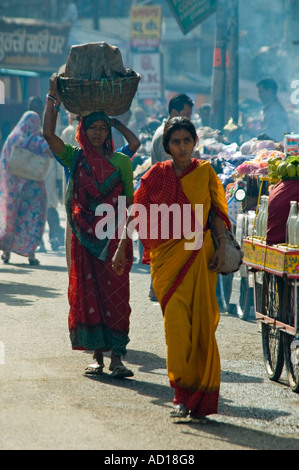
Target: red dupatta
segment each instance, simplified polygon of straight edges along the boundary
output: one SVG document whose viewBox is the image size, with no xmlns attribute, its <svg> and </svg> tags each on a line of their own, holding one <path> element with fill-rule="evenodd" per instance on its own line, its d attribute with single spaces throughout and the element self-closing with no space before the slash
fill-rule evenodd
<svg viewBox="0 0 299 470">
<path fill-rule="evenodd" d="M 159 162 L 152 167 L 141 179 L 141 184 L 134 197 L 135 210 L 137 211 L 139 230 L 142 243 L 146 251 L 150 251 L 166 241 L 174 238 L 174 233 L 173 214 L 169 211 L 169 232 L 167 238 L 162 238 L 161 235 L 162 218 L 160 217 L 156 220 L 150 217 L 151 211 L 151 206 L 165 204 L 169 207 L 176 203 L 183 214 L 183 205 L 191 205 L 183 190 L 180 179 L 176 176 L 171 160 L 163 162 Z M 189 167 L 182 175 L 182 177 L 195 169 L 198 164 L 199 160 L 193 158 Z M 195 215 L 193 211 L 191 213 L 191 230 L 194 230 L 195 224 Z M 141 204 L 147 210 L 139 213 L 137 204 Z M 146 238 L 142 236 L 142 227 L 146 227 Z M 181 235 L 183 232 L 183 218 L 181 218 Z M 157 233 L 158 237 L 151 238 L 152 233 Z M 143 216 L 146 216 L 146 220 L 144 220 Z M 157 224 L 157 227 L 153 227 Z"/>
<path fill-rule="evenodd" d="M 68 187 L 66 201 L 66 206 L 69 220 L 74 233 L 80 242 L 93 254 L 98 258 L 105 260 L 108 255 L 108 246 L 111 236 L 117 239 L 117 232 L 116 227 L 118 223 L 118 198 L 123 192 L 123 186 L 119 173 L 111 163 L 104 157 L 98 153 L 90 143 L 84 132 L 84 117 L 80 123 L 76 138 L 81 148 L 77 150 L 72 164 L 70 181 Z M 96 209 L 102 204 L 107 204 L 113 208 L 112 214 L 115 218 L 115 230 L 113 234 L 109 233 L 106 237 L 98 238 L 96 232 L 96 226 L 102 216 L 96 216 Z"/>
</svg>

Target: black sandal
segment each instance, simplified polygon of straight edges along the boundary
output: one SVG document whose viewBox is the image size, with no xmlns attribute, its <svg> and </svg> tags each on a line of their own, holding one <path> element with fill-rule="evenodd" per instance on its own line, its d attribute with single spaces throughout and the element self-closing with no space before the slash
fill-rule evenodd
<svg viewBox="0 0 299 470">
<path fill-rule="evenodd" d="M 4 254 L 2 254 L 1 259 L 2 259 L 4 264 L 9 264 L 9 257 L 8 257 Z"/>
<path fill-rule="evenodd" d="M 39 260 L 34 258 L 35 259 L 30 259 L 28 260 L 30 265 L 35 265 L 35 266 L 40 264 Z"/>
</svg>

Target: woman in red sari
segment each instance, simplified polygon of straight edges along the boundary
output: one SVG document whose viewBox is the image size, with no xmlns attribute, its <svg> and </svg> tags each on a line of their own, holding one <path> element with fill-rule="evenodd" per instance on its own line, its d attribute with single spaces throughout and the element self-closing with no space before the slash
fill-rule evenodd
<svg viewBox="0 0 299 470">
<path fill-rule="evenodd" d="M 111 122 L 104 112 L 93 113 L 81 119 L 77 134 L 78 148 L 65 143 L 55 133 L 56 116 L 60 102 L 57 93 L 57 75 L 51 76 L 43 126 L 43 133 L 52 151 L 71 172 L 66 197 L 66 206 L 68 219 L 72 228 L 71 255 L 71 263 L 68 294 L 70 307 L 69 318 L 69 326 L 72 348 L 78 350 L 93 350 L 96 363 L 89 366 L 85 372 L 91 374 L 102 374 L 104 369 L 103 352 L 111 350 L 111 362 L 109 368 L 112 376 L 120 378 L 133 376 L 133 372 L 124 366 L 121 359 L 126 353 L 126 346 L 129 341 L 129 319 L 131 310 L 129 303 L 129 274 L 133 258 L 132 243 L 126 243 L 126 265 L 122 276 L 117 276 L 112 267 L 112 258 L 119 242 L 118 233 L 118 223 L 122 228 L 126 219 L 126 202 L 129 206 L 133 200 L 133 172 L 130 158 L 114 151 L 111 135 Z M 124 208 L 119 202 L 119 196 L 125 196 Z M 104 207 L 111 208 L 109 221 Z"/>
<path fill-rule="evenodd" d="M 166 121 L 162 145 L 173 160 L 156 163 L 141 179 L 141 184 L 135 195 L 135 220 L 145 250 L 149 253 L 154 290 L 162 309 L 167 349 L 167 368 L 170 385 L 174 391 L 174 409 L 171 413 L 171 417 L 185 417 L 189 415 L 196 420 L 217 412 L 220 384 L 220 360 L 215 335 L 220 316 L 216 295 L 217 272 L 223 265 L 225 258 L 225 225 L 229 226 L 228 211 L 223 186 L 209 162 L 191 158 L 197 139 L 195 127 L 190 120 L 184 117 L 178 117 Z M 169 220 L 169 236 L 161 229 L 166 218 L 161 216 L 156 233 L 156 220 L 149 216 L 156 205 L 163 207 L 181 209 L 175 213 L 184 214 L 184 207 L 190 207 L 190 227 L 185 226 L 184 218 Z M 115 270 L 121 274 L 125 265 L 125 244 L 121 242 L 114 259 Z M 211 232 L 207 222 L 211 214 L 211 226 L 218 240 L 218 250 L 214 251 Z M 202 221 L 197 215 L 197 208 L 202 206 Z M 144 226 L 148 227 L 146 237 L 143 231 Z M 193 234 L 194 242 L 188 237 Z M 179 234 L 179 224 L 182 229 Z"/>
</svg>

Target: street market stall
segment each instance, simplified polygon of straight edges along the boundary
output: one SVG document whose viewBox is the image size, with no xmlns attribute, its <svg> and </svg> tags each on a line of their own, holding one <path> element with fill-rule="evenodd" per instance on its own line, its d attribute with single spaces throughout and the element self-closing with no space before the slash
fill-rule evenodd
<svg viewBox="0 0 299 470">
<path fill-rule="evenodd" d="M 276 381 L 280 378 L 284 364 L 287 372 L 289 384 L 294 392 L 299 392 L 299 303 L 299 247 L 293 247 L 286 245 L 269 246 L 262 238 L 248 237 L 243 240 L 244 263 L 254 273 L 254 298 L 256 319 L 261 321 L 263 351 L 266 371 L 270 379 Z"/>
<path fill-rule="evenodd" d="M 285 154 L 274 155 L 268 160 L 267 171 L 264 176 L 260 176 L 260 188 L 256 213 L 251 235 L 243 238 L 242 248 L 244 253 L 243 263 L 253 275 L 255 320 L 261 321 L 262 341 L 264 358 L 267 375 L 272 380 L 277 381 L 280 377 L 285 364 L 289 384 L 294 392 L 299 392 L 299 312 L 298 305 L 299 255 L 299 222 L 298 213 L 299 163 L 298 148 L 290 150 L 287 145 L 288 141 L 286 136 Z M 261 196 L 263 185 L 266 181 L 268 185 L 269 196 Z"/>
</svg>

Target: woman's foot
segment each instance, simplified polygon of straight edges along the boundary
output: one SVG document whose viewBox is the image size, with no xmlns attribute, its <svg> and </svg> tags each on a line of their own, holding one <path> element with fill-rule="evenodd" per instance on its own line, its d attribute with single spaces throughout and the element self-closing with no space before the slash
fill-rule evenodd
<svg viewBox="0 0 299 470">
<path fill-rule="evenodd" d="M 28 261 L 30 265 L 38 265 L 40 264 L 39 259 L 38 261 L 35 257 L 35 254 L 30 254 L 32 255 L 29 255 Z"/>
<path fill-rule="evenodd" d="M 101 351 L 95 350 L 94 353 L 93 357 L 96 362 L 93 364 L 88 365 L 85 370 L 85 375 L 102 375 L 104 367 L 103 354 Z"/>
<path fill-rule="evenodd" d="M 4 264 L 8 264 L 9 262 L 10 257 L 10 253 L 8 252 L 3 252 L 2 256 L 1 257 L 4 263 Z"/>
<path fill-rule="evenodd" d="M 97 350 L 95 350 L 93 356 L 94 359 L 98 365 L 104 367 L 104 363 L 103 354 L 101 351 Z"/>
<path fill-rule="evenodd" d="M 170 413 L 170 417 L 173 418 L 183 418 L 187 417 L 189 413 L 185 405 L 183 404 L 179 404 L 174 407 L 174 408 Z"/>
<path fill-rule="evenodd" d="M 120 356 L 116 356 L 112 351 L 111 356 L 111 362 L 109 368 L 111 372 L 110 376 L 112 377 L 119 378 L 123 378 L 130 377 L 134 376 L 134 373 L 123 364 Z"/>
</svg>

